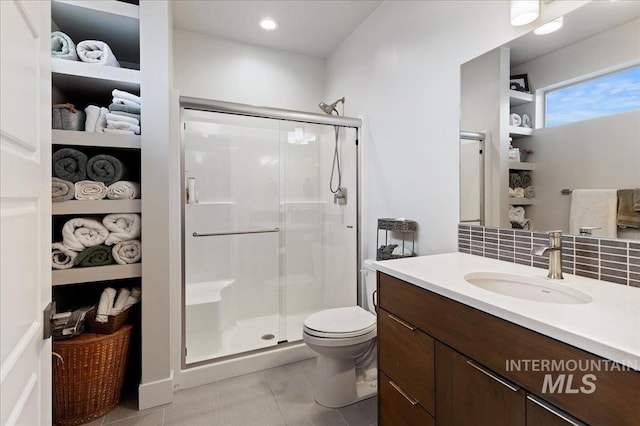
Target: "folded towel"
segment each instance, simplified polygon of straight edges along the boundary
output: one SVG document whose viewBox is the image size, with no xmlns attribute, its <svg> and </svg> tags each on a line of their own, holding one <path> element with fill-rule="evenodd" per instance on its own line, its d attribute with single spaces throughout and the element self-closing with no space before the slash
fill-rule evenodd
<svg viewBox="0 0 640 426">
<path fill-rule="evenodd" d="M 129 308 L 140 301 L 141 297 L 141 292 L 140 288 L 136 287 L 135 287 L 131 290 L 130 294 L 125 303 L 123 310 L 125 310 Z"/>
<path fill-rule="evenodd" d="M 103 107 L 100 108 L 99 116 L 96 123 L 96 127 L 95 131 L 98 132 L 103 132 L 107 125 L 106 120 L 106 115 L 109 111 L 107 108 Z"/>
<path fill-rule="evenodd" d="M 96 126 L 100 113 L 100 107 L 94 105 L 90 105 L 85 108 L 86 119 L 85 120 L 85 132 L 96 132 Z"/>
<path fill-rule="evenodd" d="M 130 264 L 139 262 L 141 259 L 141 244 L 139 240 L 131 240 L 127 241 L 122 241 L 114 245 L 112 250 L 112 254 L 115 260 L 119 264 Z"/>
<path fill-rule="evenodd" d="M 111 252 L 111 248 L 101 244 L 95 246 L 89 247 L 79 252 L 74 261 L 74 265 L 82 267 L 88 267 L 109 265 L 115 263 Z"/>
<path fill-rule="evenodd" d="M 75 109 L 74 105 L 67 103 L 65 104 L 56 104 L 52 105 L 52 128 L 57 129 L 79 131 L 83 131 L 85 123 L 85 115 L 84 111 L 79 111 Z"/>
<path fill-rule="evenodd" d="M 522 181 L 521 177 L 519 173 L 510 173 L 509 176 L 509 187 L 512 188 L 521 187 L 522 185 Z"/>
<path fill-rule="evenodd" d="M 109 214 L 103 218 L 103 225 L 111 232 L 105 240 L 105 245 L 112 245 L 119 242 L 132 240 L 140 237 L 141 231 L 141 220 L 138 214 L 117 213 L 113 214 Z"/>
<path fill-rule="evenodd" d="M 636 212 L 640 211 L 640 188 L 635 188 L 633 194 L 633 207 Z"/>
<path fill-rule="evenodd" d="M 140 104 L 137 103 L 128 99 L 118 98 L 119 97 L 115 97 L 112 99 L 112 103 L 113 103 L 130 106 L 133 107 L 140 107 Z"/>
<path fill-rule="evenodd" d="M 121 67 L 115 56 L 108 45 L 104 42 L 96 40 L 86 40 L 79 43 L 78 44 L 76 49 L 79 59 L 84 62 L 116 67 Z"/>
<path fill-rule="evenodd" d="M 54 176 L 67 181 L 75 183 L 75 182 L 86 179 L 87 175 L 87 156 L 81 152 L 72 148 L 64 148 L 55 152 L 52 157 L 52 169 Z"/>
<path fill-rule="evenodd" d="M 79 59 L 76 53 L 76 48 L 75 44 L 69 36 L 64 33 L 59 31 L 51 32 L 51 56 L 55 58 L 78 61 Z"/>
<path fill-rule="evenodd" d="M 105 133 L 120 134 L 134 135 L 136 134 L 134 131 L 130 130 L 113 129 L 109 128 L 105 128 L 104 131 Z"/>
<path fill-rule="evenodd" d="M 535 198 L 535 191 L 533 187 L 534 186 L 526 186 L 528 187 L 524 188 L 524 196 L 527 198 Z"/>
<path fill-rule="evenodd" d="M 51 192 L 53 202 L 59 202 L 73 199 L 75 194 L 74 183 L 58 178 L 54 177 L 51 180 L 52 190 L 52 194 Z"/>
<path fill-rule="evenodd" d="M 78 253 L 65 247 L 62 243 L 58 242 L 52 244 L 52 268 L 60 270 L 64 269 L 68 269 L 72 267 L 74 263 L 74 260 Z"/>
<path fill-rule="evenodd" d="M 117 297 L 112 308 L 108 311 L 110 315 L 115 315 L 121 313 L 124 309 L 127 300 L 129 297 L 131 291 L 126 288 L 121 288 L 118 292 Z"/>
<path fill-rule="evenodd" d="M 529 219 L 524 219 L 521 223 L 515 222 L 511 222 L 512 228 L 513 229 L 531 230 L 532 225 L 531 224 L 531 220 Z"/>
<path fill-rule="evenodd" d="M 624 190 L 618 190 L 617 194 L 618 198 L 617 213 L 617 226 L 629 228 L 640 228 L 640 212 L 636 212 L 634 209 L 634 189 L 626 189 Z"/>
<path fill-rule="evenodd" d="M 110 112 L 114 115 L 132 118 L 137 120 L 139 125 L 141 122 L 141 115 L 139 114 L 135 114 L 127 112 L 115 110 L 115 111 Z"/>
<path fill-rule="evenodd" d="M 109 110 L 112 112 L 124 112 L 134 114 L 139 114 L 141 113 L 141 109 L 140 105 L 133 102 L 134 105 L 127 105 L 120 103 L 113 103 L 109 105 Z"/>
<path fill-rule="evenodd" d="M 514 187 L 514 196 L 517 198 L 524 198 L 525 196 L 525 192 L 524 188 L 520 187 L 516 187 L 515 189 Z"/>
<path fill-rule="evenodd" d="M 392 252 L 392 255 L 401 256 L 410 256 L 414 253 L 409 248 L 405 247 L 404 250 L 401 246 L 397 246 Z"/>
<path fill-rule="evenodd" d="M 508 216 L 511 223 L 512 222 L 513 223 L 524 224 L 527 219 L 525 217 L 525 211 L 523 207 L 519 207 L 509 206 Z"/>
<path fill-rule="evenodd" d="M 522 172 L 520 173 L 521 181 L 521 186 L 524 188 L 531 186 L 531 177 L 529 173 L 527 172 Z"/>
<path fill-rule="evenodd" d="M 139 125 L 139 121 L 137 119 L 125 116 L 113 114 L 114 113 L 108 113 L 106 117 L 107 121 L 108 124 L 110 120 L 111 121 L 118 122 L 122 122 L 130 124 L 137 126 Z"/>
<path fill-rule="evenodd" d="M 109 287 L 104 289 L 101 295 L 99 303 L 97 308 L 96 315 L 96 321 L 99 322 L 103 322 L 103 323 L 108 321 L 108 316 L 109 311 L 113 306 L 116 295 L 116 290 Z"/>
<path fill-rule="evenodd" d="M 101 182 L 97 182 L 89 180 L 84 180 L 75 183 L 75 198 L 78 200 L 100 200 L 105 198 L 107 194 L 107 187 Z"/>
<path fill-rule="evenodd" d="M 573 189 L 571 197 L 571 202 L 569 220 L 569 233 L 575 235 L 579 234 L 579 227 L 600 227 L 601 229 L 592 231 L 594 236 L 617 238 L 616 216 L 617 200 L 617 191 L 614 189 Z"/>
<path fill-rule="evenodd" d="M 141 99 L 140 97 L 125 91 L 122 91 L 117 89 L 113 89 L 112 94 L 112 95 L 114 99 L 116 98 L 120 99 L 127 100 L 136 104 L 141 105 Z"/>
<path fill-rule="evenodd" d="M 109 185 L 117 181 L 122 180 L 126 170 L 122 162 L 113 156 L 100 154 L 90 158 L 87 163 L 86 172 L 90 180 L 102 182 L 107 185 Z"/>
<path fill-rule="evenodd" d="M 66 222 L 62 228 L 63 244 L 69 249 L 82 252 L 85 248 L 99 245 L 104 243 L 110 233 L 105 226 L 97 220 L 88 218 L 74 218 Z"/>
<path fill-rule="evenodd" d="M 107 129 L 111 129 L 122 130 L 130 132 L 136 134 L 140 134 L 140 126 L 129 123 L 123 121 L 119 121 L 107 120 Z"/>
<path fill-rule="evenodd" d="M 140 194 L 140 184 L 135 182 L 127 181 L 119 181 L 112 184 L 107 188 L 107 192 L 106 194 L 107 198 L 115 200 L 126 199 L 134 199 L 139 198 Z"/>
</svg>

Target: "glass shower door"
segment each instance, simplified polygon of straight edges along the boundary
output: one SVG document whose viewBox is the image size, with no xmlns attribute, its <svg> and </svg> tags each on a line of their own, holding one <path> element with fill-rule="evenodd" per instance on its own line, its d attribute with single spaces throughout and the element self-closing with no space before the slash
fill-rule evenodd
<svg viewBox="0 0 640 426">
<path fill-rule="evenodd" d="M 186 364 L 190 364 L 272 346 L 285 339 L 281 324 L 282 294 L 280 273 L 281 251 L 281 147 L 278 121 L 266 119 L 208 112 L 184 110 L 184 148 L 185 197 L 184 208 L 184 293 L 185 307 L 184 330 L 186 353 Z"/>
</svg>

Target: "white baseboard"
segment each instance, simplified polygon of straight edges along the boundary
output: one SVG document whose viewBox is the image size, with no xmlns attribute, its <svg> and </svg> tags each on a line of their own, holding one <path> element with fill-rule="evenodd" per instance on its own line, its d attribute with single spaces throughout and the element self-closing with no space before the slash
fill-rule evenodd
<svg viewBox="0 0 640 426">
<path fill-rule="evenodd" d="M 157 381 L 140 384 L 139 386 L 138 405 L 139 405 L 138 409 L 141 410 L 173 402 L 173 395 L 174 391 L 173 384 L 173 371 L 170 377 Z"/>
</svg>

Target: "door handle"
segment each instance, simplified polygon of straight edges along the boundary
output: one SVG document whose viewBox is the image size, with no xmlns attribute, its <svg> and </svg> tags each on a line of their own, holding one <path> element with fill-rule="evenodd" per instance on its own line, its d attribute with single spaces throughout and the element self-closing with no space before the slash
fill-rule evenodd
<svg viewBox="0 0 640 426">
<path fill-rule="evenodd" d="M 496 374 L 482 367 L 471 360 L 467 360 L 467 364 L 494 380 L 498 382 L 515 392 L 519 391 L 521 388 L 505 380 Z"/>
</svg>

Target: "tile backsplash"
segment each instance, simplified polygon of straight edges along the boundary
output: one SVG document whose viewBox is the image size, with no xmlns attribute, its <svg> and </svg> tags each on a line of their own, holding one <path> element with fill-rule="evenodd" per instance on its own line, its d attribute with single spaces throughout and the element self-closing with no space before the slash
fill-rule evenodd
<svg viewBox="0 0 640 426">
<path fill-rule="evenodd" d="M 564 235 L 562 265 L 563 272 L 640 288 L 640 242 L 621 240 Z M 548 268 L 548 257 L 532 256 L 530 252 L 533 245 L 548 245 L 547 233 L 484 227 L 459 224 L 458 229 L 458 250 L 462 252 L 535 267 Z"/>
</svg>

